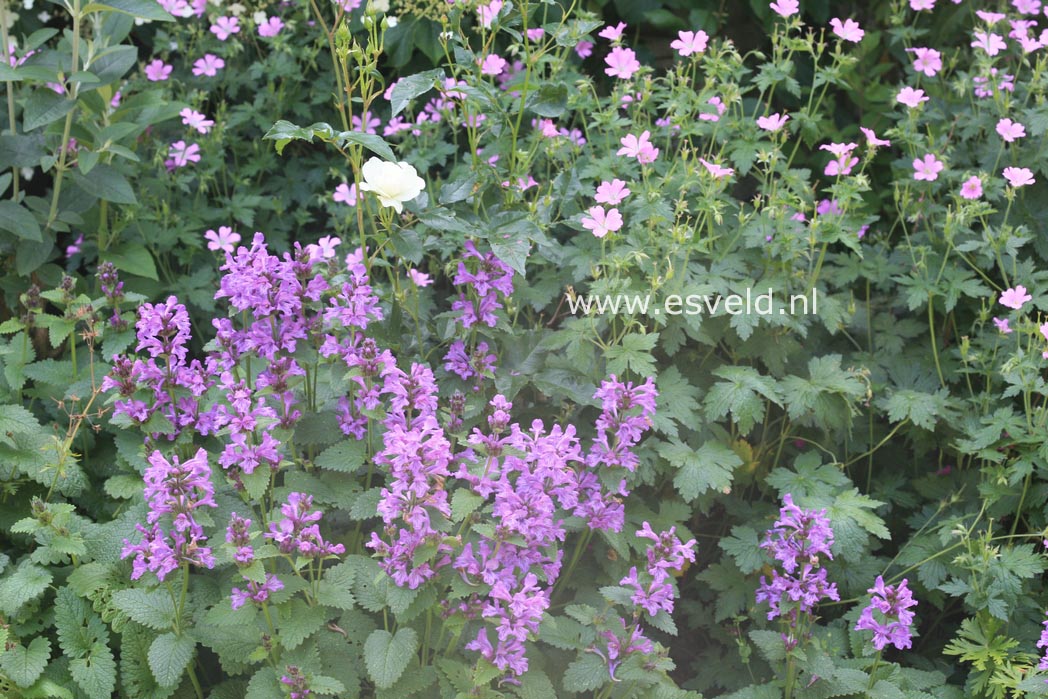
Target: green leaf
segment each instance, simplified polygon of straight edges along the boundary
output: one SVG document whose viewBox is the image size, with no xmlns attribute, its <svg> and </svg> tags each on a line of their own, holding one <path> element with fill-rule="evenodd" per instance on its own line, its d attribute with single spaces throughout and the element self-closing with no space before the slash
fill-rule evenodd
<svg viewBox="0 0 1048 699">
<path fill-rule="evenodd" d="M 515 690 L 521 699 L 559 699 L 554 687 L 548 676 L 543 672 L 535 668 L 530 668 L 527 672 L 519 678 L 521 685 Z"/>
<path fill-rule="evenodd" d="M 25 688 L 31 686 L 43 672 L 50 658 L 51 647 L 49 641 L 43 637 L 35 637 L 27 647 L 18 644 L 0 654 L 0 667 L 6 676 L 20 687 Z"/>
<path fill-rule="evenodd" d="M 91 699 L 111 699 L 116 685 L 116 665 L 112 653 L 104 643 L 98 642 L 93 647 L 91 653 L 84 657 L 75 659 L 70 662 L 70 668 L 73 678 L 87 696 Z"/>
<path fill-rule="evenodd" d="M 379 688 L 389 688 L 397 681 L 413 658 L 418 645 L 418 635 L 412 628 L 399 628 L 395 635 L 383 629 L 377 629 L 368 636 L 364 646 L 364 659 L 369 675 Z"/>
<path fill-rule="evenodd" d="M 395 117 L 409 104 L 411 100 L 427 92 L 438 84 L 445 76 L 444 69 L 434 69 L 405 77 L 397 81 L 391 92 L 391 117 Z"/>
<path fill-rule="evenodd" d="M 281 645 L 286 649 L 291 650 L 298 647 L 312 634 L 321 628 L 327 619 L 328 612 L 323 607 L 311 607 L 299 598 L 288 604 L 281 605 L 279 614 L 278 629 Z"/>
<path fill-rule="evenodd" d="M 106 252 L 104 256 L 106 260 L 111 262 L 120 270 L 157 281 L 158 275 L 152 255 L 143 245 L 136 243 L 125 243 Z"/>
<path fill-rule="evenodd" d="M 0 201 L 0 229 L 6 230 L 20 238 L 36 242 L 42 242 L 42 235 L 40 226 L 36 219 L 27 208 L 8 200 Z"/>
<path fill-rule="evenodd" d="M 658 332 L 644 334 L 636 333 L 629 333 L 623 337 L 620 345 L 615 345 L 608 348 L 605 353 L 607 360 L 607 373 L 622 375 L 627 369 L 642 377 L 652 376 L 656 373 L 654 360 L 651 354 L 659 338 Z"/>
<path fill-rule="evenodd" d="M 23 112 L 23 131 L 28 132 L 51 123 L 65 116 L 76 107 L 77 102 L 64 95 L 60 95 L 48 89 L 41 89 L 31 93 L 26 102 Z"/>
<path fill-rule="evenodd" d="M 460 522 L 477 509 L 486 499 L 466 489 L 457 489 L 452 497 L 451 509 L 452 519 L 453 522 Z"/>
<path fill-rule="evenodd" d="M 343 473 L 356 473 L 366 460 L 366 443 L 356 440 L 345 440 L 326 449 L 315 458 L 315 465 L 320 468 Z"/>
<path fill-rule="evenodd" d="M 770 663 L 778 663 L 786 658 L 786 653 L 785 644 L 783 640 L 782 634 L 776 631 L 758 629 L 749 631 L 749 637 L 758 648 L 764 658 Z"/>
<path fill-rule="evenodd" d="M 705 410 L 708 419 L 717 420 L 730 414 L 743 435 L 748 434 L 765 412 L 764 399 L 781 406 L 782 398 L 776 381 L 772 377 L 762 376 L 755 368 L 744 366 L 727 366 L 712 372 L 723 380 L 714 384 L 706 395 Z"/>
<path fill-rule="evenodd" d="M 174 626 L 175 612 L 174 604 L 170 596 L 166 591 L 158 590 L 149 591 L 137 588 L 117 590 L 112 596 L 112 604 L 134 621 L 142 625 L 155 630 L 169 630 Z"/>
<path fill-rule="evenodd" d="M 9 616 L 14 616 L 23 605 L 43 594 L 52 581 L 52 575 L 44 568 L 24 561 L 14 572 L 0 581 L 0 611 Z"/>
<path fill-rule="evenodd" d="M 151 645 L 148 654 L 148 660 L 151 671 L 161 687 L 170 687 L 175 686 L 179 683 L 186 668 L 192 659 L 195 647 L 195 641 L 186 635 L 176 635 L 172 633 L 166 633 L 157 637 Z"/>
<path fill-rule="evenodd" d="M 380 136 L 350 131 L 337 132 L 330 124 L 319 122 L 306 127 L 301 127 L 284 120 L 278 120 L 263 137 L 263 140 L 274 140 L 277 153 L 281 155 L 287 144 L 294 140 L 304 140 L 311 143 L 315 137 L 325 142 L 335 143 L 342 147 L 350 143 L 362 146 L 370 150 L 389 161 L 396 162 L 397 158 L 387 143 Z"/>
<path fill-rule="evenodd" d="M 120 204 L 137 204 L 137 200 L 128 181 L 123 174 L 111 166 L 100 163 L 94 167 L 89 177 L 73 171 L 73 180 L 79 187 L 89 194 L 104 200 Z"/>
<path fill-rule="evenodd" d="M 676 439 L 659 447 L 659 454 L 678 469 L 673 481 L 675 488 L 688 503 L 709 490 L 725 491 L 730 487 L 735 469 L 742 465 L 742 460 L 733 450 L 716 442 L 706 442 L 695 451 Z"/>
<path fill-rule="evenodd" d="M 720 548 L 733 557 L 739 570 L 745 574 L 755 572 L 763 566 L 764 560 L 757 532 L 753 528 L 742 526 L 734 526 L 731 531 L 731 536 L 723 538 L 719 541 Z"/>
<path fill-rule="evenodd" d="M 531 92 L 526 99 L 526 107 L 541 117 L 554 118 L 560 117 L 567 110 L 568 87 L 562 83 L 543 82 L 538 90 Z"/>
<path fill-rule="evenodd" d="M 83 13 L 114 11 L 130 15 L 137 18 L 155 21 L 175 21 L 175 18 L 162 9 L 159 4 L 151 0 L 99 0 L 88 5 L 82 9 Z"/>
<path fill-rule="evenodd" d="M 564 688 L 570 692 L 577 693 L 595 690 L 611 681 L 610 671 L 604 659 L 594 653 L 585 653 L 570 664 L 565 672 L 563 679 Z"/>
</svg>

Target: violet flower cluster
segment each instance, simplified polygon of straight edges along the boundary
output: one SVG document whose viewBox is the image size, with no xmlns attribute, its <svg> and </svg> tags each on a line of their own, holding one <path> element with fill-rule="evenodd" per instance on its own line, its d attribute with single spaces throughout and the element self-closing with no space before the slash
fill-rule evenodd
<svg viewBox="0 0 1048 699">
<path fill-rule="evenodd" d="M 900 650 L 910 648 L 912 643 L 912 625 L 915 614 L 910 610 L 918 604 L 907 585 L 907 580 L 903 579 L 898 585 L 885 585 L 882 576 L 878 576 L 873 587 L 867 591 L 872 595 L 870 604 L 863 609 L 854 630 L 873 630 L 873 645 L 880 652 L 886 645 L 891 644 Z"/>
<path fill-rule="evenodd" d="M 793 629 L 797 624 L 799 614 L 811 614 L 818 602 L 824 599 L 839 601 L 839 594 L 835 584 L 827 580 L 827 571 L 820 566 L 819 555 L 832 559 L 831 548 L 834 536 L 825 510 L 805 510 L 794 504 L 791 494 L 785 494 L 779 518 L 760 546 L 770 552 L 783 571 L 773 570 L 770 582 L 762 575 L 756 595 L 756 601 L 769 603 L 768 620 L 783 617 Z"/>
<path fill-rule="evenodd" d="M 694 562 L 696 541 L 692 539 L 683 544 L 676 535 L 674 526 L 667 531 L 659 533 L 654 532 L 649 523 L 644 521 L 641 530 L 636 533 L 638 537 L 649 539 L 653 542 L 647 549 L 647 563 L 644 574 L 639 573 L 636 566 L 631 567 L 628 575 L 621 580 L 619 584 L 633 589 L 632 602 L 651 616 L 656 616 L 661 610 L 671 614 L 674 608 L 675 588 L 672 582 L 672 574 L 683 570 L 686 561 Z"/>
<path fill-rule="evenodd" d="M 149 508 L 147 519 L 150 529 L 138 523 L 136 528 L 143 538 L 136 545 L 125 539 L 121 559 L 134 555 L 132 579 L 137 580 L 146 572 L 153 572 L 160 581 L 183 564 L 214 568 L 215 560 L 202 527 L 193 516 L 200 507 L 217 507 L 214 498 L 214 488 L 210 480 L 211 472 L 206 452 L 199 448 L 194 457 L 183 462 L 174 456 L 169 462 L 160 451 L 154 451 L 148 458 L 149 466 L 145 473 L 145 497 Z M 160 519 L 170 516 L 173 527 L 167 532 L 159 525 Z"/>
</svg>

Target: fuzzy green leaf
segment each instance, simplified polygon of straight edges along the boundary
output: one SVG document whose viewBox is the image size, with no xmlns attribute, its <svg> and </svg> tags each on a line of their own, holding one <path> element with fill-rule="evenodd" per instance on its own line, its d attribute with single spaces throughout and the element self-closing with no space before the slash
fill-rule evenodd
<svg viewBox="0 0 1048 699">
<path fill-rule="evenodd" d="M 418 635 L 412 628 L 400 628 L 395 635 L 383 629 L 376 630 L 369 635 L 364 646 L 364 658 L 369 675 L 379 688 L 389 688 L 397 681 L 413 658 L 418 645 Z"/>
</svg>

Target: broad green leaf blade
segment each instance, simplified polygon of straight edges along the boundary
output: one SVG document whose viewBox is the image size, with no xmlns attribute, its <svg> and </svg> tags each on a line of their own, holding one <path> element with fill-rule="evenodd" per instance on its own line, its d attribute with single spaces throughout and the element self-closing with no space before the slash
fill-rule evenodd
<svg viewBox="0 0 1048 699">
<path fill-rule="evenodd" d="M 42 234 L 40 225 L 30 211 L 22 206 L 11 201 L 0 201 L 0 229 L 6 230 L 20 238 L 38 243 L 42 243 Z"/>
<path fill-rule="evenodd" d="M 364 659 L 369 674 L 378 688 L 390 688 L 402 674 L 414 656 L 418 643 L 417 633 L 412 628 L 400 628 L 395 635 L 383 629 L 374 630 L 366 640 L 364 648 Z"/>
<path fill-rule="evenodd" d="M 394 86 L 391 92 L 391 117 L 395 117 L 409 104 L 411 100 L 427 92 L 438 84 L 436 83 L 445 77 L 444 69 L 435 69 L 401 78 Z"/>
<path fill-rule="evenodd" d="M 73 176 L 74 182 L 87 193 L 107 201 L 120 204 L 137 204 L 137 200 L 128 181 L 124 175 L 110 165 L 100 163 L 92 169 L 90 176 L 86 176 L 74 171 Z"/>
<path fill-rule="evenodd" d="M 166 633 L 156 638 L 151 645 L 148 654 L 149 665 L 159 685 L 163 687 L 169 687 L 177 685 L 192 658 L 196 643 L 189 636 Z"/>
<path fill-rule="evenodd" d="M 89 4 L 82 9 L 83 13 L 114 11 L 130 15 L 137 18 L 155 21 L 175 21 L 175 18 L 161 8 L 159 4 L 151 0 L 103 0 Z"/>
<path fill-rule="evenodd" d="M 19 644 L 0 654 L 0 668 L 17 686 L 25 688 L 31 686 L 43 672 L 50 658 L 51 647 L 49 641 L 43 637 L 36 637 L 25 647 Z"/>
</svg>

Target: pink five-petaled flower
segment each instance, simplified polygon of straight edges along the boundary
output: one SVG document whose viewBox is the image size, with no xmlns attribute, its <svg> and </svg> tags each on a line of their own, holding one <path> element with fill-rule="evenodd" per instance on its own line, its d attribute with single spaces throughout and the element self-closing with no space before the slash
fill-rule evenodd
<svg viewBox="0 0 1048 699">
<path fill-rule="evenodd" d="M 1012 4 L 1019 13 L 1026 15 L 1035 14 L 1039 12 L 1041 8 L 1041 4 L 1040 0 L 1012 0 Z"/>
<path fill-rule="evenodd" d="M 212 229 L 207 230 L 204 235 L 205 238 L 208 242 L 207 246 L 210 251 L 221 251 L 230 253 L 234 253 L 236 243 L 240 242 L 241 236 L 235 232 L 228 226 L 220 226 L 217 232 Z"/>
<path fill-rule="evenodd" d="M 1006 43 L 1002 37 L 995 33 L 981 32 L 977 31 L 972 34 L 975 38 L 970 45 L 974 48 L 981 48 L 988 56 L 995 56 L 1002 50 L 1006 48 Z"/>
<path fill-rule="evenodd" d="M 481 67 L 481 74 L 485 75 L 496 76 L 500 75 L 505 69 L 507 65 L 507 61 L 496 54 L 488 54 L 483 60 Z"/>
<path fill-rule="evenodd" d="M 611 182 L 604 181 L 597 187 L 595 199 L 599 204 L 607 204 L 613 206 L 617 205 L 632 193 L 631 191 L 622 180 L 614 179 Z"/>
<path fill-rule="evenodd" d="M 357 192 L 355 184 L 349 185 L 342 183 L 336 187 L 333 196 L 334 201 L 346 204 L 350 206 L 355 206 L 357 199 Z"/>
<path fill-rule="evenodd" d="M 1028 294 L 1025 286 L 1017 285 L 1016 287 L 1007 289 L 1001 293 L 999 300 L 1000 304 L 1008 308 L 1015 310 L 1020 310 L 1024 304 L 1033 299 L 1032 295 Z"/>
<path fill-rule="evenodd" d="M 194 62 L 192 71 L 195 76 L 201 76 L 214 77 L 220 69 L 224 68 L 225 64 L 224 60 L 212 54 L 204 54 L 206 55 Z"/>
<path fill-rule="evenodd" d="M 1036 181 L 1031 170 L 1027 168 L 1008 167 L 1003 169 L 1003 175 L 1012 187 L 1016 188 L 1028 185 L 1034 184 Z"/>
<path fill-rule="evenodd" d="M 1004 334 L 1010 334 L 1013 332 L 1009 325 L 1009 318 L 1002 319 L 997 317 L 993 317 L 992 320 L 996 327 L 998 331 Z"/>
<path fill-rule="evenodd" d="M 701 30 L 696 32 L 688 31 L 678 31 L 678 38 L 672 42 L 670 46 L 678 52 L 682 57 L 687 57 L 693 54 L 702 54 L 706 49 L 709 37 L 706 32 Z"/>
<path fill-rule="evenodd" d="M 631 49 L 615 46 L 611 51 L 605 60 L 608 67 L 605 69 L 605 73 L 610 76 L 628 80 L 635 72 L 640 69 L 640 64 L 636 57 L 635 52 Z"/>
<path fill-rule="evenodd" d="M 830 23 L 834 34 L 846 41 L 857 43 L 863 38 L 865 32 L 860 27 L 859 23 L 849 18 L 843 22 L 838 18 L 831 18 Z"/>
<path fill-rule="evenodd" d="M 913 63 L 913 67 L 916 72 L 922 73 L 929 77 L 934 77 L 942 68 L 941 53 L 937 50 L 930 48 L 925 48 L 917 47 L 906 50 L 915 54 L 915 59 Z"/>
<path fill-rule="evenodd" d="M 147 65 L 144 72 L 149 81 L 157 82 L 167 80 L 170 76 L 173 69 L 173 65 L 165 64 L 161 59 L 156 59 Z"/>
<path fill-rule="evenodd" d="M 183 124 L 197 130 L 201 134 L 207 134 L 211 129 L 215 122 L 212 120 L 207 119 L 205 115 L 187 107 L 181 110 L 180 114 Z"/>
<path fill-rule="evenodd" d="M 616 208 L 612 208 L 605 213 L 604 207 L 600 206 L 595 206 L 588 209 L 588 215 L 582 218 L 581 223 L 585 229 L 592 231 L 593 235 L 599 238 L 605 237 L 608 233 L 620 230 L 623 224 L 623 220 L 620 213 Z"/>
<path fill-rule="evenodd" d="M 828 176 L 845 176 L 851 173 L 852 168 L 858 163 L 858 158 L 852 156 L 851 153 L 857 147 L 856 143 L 843 144 L 839 143 L 823 144 L 818 149 L 831 152 L 836 158 L 829 162 L 824 170 L 824 174 Z"/>
<path fill-rule="evenodd" d="M 1018 139 L 1027 136 L 1023 124 L 1015 122 L 1008 118 L 1004 118 L 999 121 L 996 126 L 996 131 L 1005 142 L 1011 143 Z"/>
<path fill-rule="evenodd" d="M 577 43 L 574 49 L 575 53 L 582 59 L 588 58 L 591 54 L 594 46 L 593 42 L 582 40 Z"/>
<path fill-rule="evenodd" d="M 963 183 L 960 190 L 960 196 L 965 199 L 972 200 L 978 199 L 982 196 L 983 192 L 981 181 L 978 176 L 972 176 Z"/>
<path fill-rule="evenodd" d="M 620 40 L 622 36 L 623 32 L 626 28 L 628 24 L 621 22 L 615 26 L 608 26 L 601 30 L 598 36 L 613 42 Z"/>
<path fill-rule="evenodd" d="M 917 107 L 921 103 L 929 100 L 922 89 L 915 89 L 909 86 L 905 86 L 896 96 L 896 101 L 911 108 Z"/>
<path fill-rule="evenodd" d="M 705 168 L 714 178 L 718 179 L 730 176 L 735 172 L 732 168 L 727 168 L 715 163 L 712 163 L 704 159 L 700 158 L 700 162 Z"/>
<path fill-rule="evenodd" d="M 777 2 L 771 2 L 769 5 L 770 9 L 782 17 L 787 18 L 799 12 L 799 0 L 777 0 Z"/>
<path fill-rule="evenodd" d="M 199 145 L 194 143 L 186 145 L 185 141 L 180 140 L 171 144 L 169 148 L 169 157 L 165 164 L 169 170 L 184 167 L 191 162 L 199 162 L 201 158 Z"/>
<path fill-rule="evenodd" d="M 432 278 L 428 274 L 421 272 L 414 268 L 408 269 L 408 275 L 414 284 L 418 287 L 425 287 L 431 285 L 433 282 Z"/>
<path fill-rule="evenodd" d="M 210 31 L 221 41 L 226 41 L 231 35 L 240 32 L 239 21 L 236 17 L 220 16 L 210 28 Z"/>
<path fill-rule="evenodd" d="M 910 6 L 912 10 L 917 11 L 930 10 L 934 8 L 935 0 L 910 0 Z"/>
<path fill-rule="evenodd" d="M 927 154 L 922 158 L 913 160 L 914 173 L 913 178 L 916 180 L 935 181 L 938 177 L 938 173 L 944 168 L 944 164 L 931 154 Z"/>
<path fill-rule="evenodd" d="M 259 36 L 265 38 L 276 37 L 285 26 L 281 19 L 275 16 L 266 18 L 263 22 L 259 23 L 257 29 Z"/>
<path fill-rule="evenodd" d="M 771 115 L 758 117 L 756 121 L 759 128 L 771 132 L 775 132 L 781 129 L 789 119 L 788 115 L 776 113 Z"/>
<path fill-rule="evenodd" d="M 1005 19 L 1006 15 L 1002 13 L 992 12 L 981 10 L 976 10 L 975 14 L 990 26 L 991 26 L 1004 19 Z"/>
<path fill-rule="evenodd" d="M 503 5 L 503 0 L 491 0 L 491 2 L 485 5 L 481 5 L 477 7 L 477 13 L 481 26 L 486 29 L 490 28 L 502 9 Z"/>
<path fill-rule="evenodd" d="M 876 147 L 879 146 L 891 146 L 891 141 L 887 139 L 882 139 L 878 138 L 873 130 L 865 127 L 860 127 L 860 130 L 867 139 L 869 145 Z"/>
<path fill-rule="evenodd" d="M 638 137 L 630 134 L 619 140 L 622 146 L 617 152 L 616 155 L 624 155 L 628 157 L 634 157 L 642 164 L 647 164 L 653 162 L 657 157 L 659 153 L 659 149 L 655 148 L 649 139 L 650 135 L 650 131 L 646 130 Z"/>
</svg>

